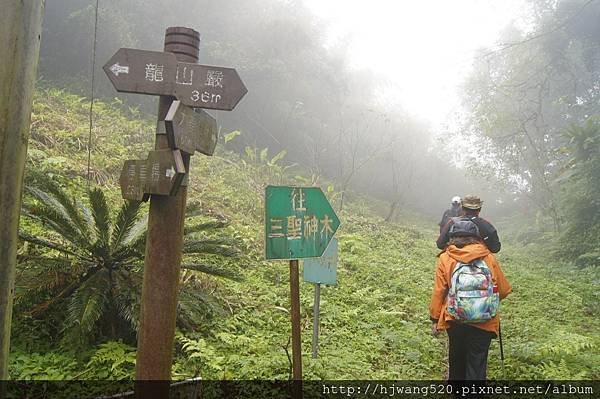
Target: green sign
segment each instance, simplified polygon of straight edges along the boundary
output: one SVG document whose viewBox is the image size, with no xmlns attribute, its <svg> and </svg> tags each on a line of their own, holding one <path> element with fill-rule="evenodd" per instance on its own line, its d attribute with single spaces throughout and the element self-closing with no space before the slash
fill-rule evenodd
<svg viewBox="0 0 600 399">
<path fill-rule="evenodd" d="M 332 285 L 336 285 L 337 281 L 337 269 L 338 247 L 338 239 L 334 237 L 321 258 L 306 259 L 304 262 L 303 273 L 304 281 L 317 284 Z"/>
<path fill-rule="evenodd" d="M 321 257 L 340 225 L 340 221 L 320 188 L 313 187 L 266 186 L 265 195 L 265 237 L 266 259 L 292 259 Z"/>
</svg>

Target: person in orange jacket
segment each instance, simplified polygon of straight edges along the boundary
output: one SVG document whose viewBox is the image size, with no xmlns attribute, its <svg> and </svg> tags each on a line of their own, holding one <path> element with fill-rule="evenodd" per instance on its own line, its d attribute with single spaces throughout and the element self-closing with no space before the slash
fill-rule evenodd
<svg viewBox="0 0 600 399">
<path fill-rule="evenodd" d="M 512 290 L 511 286 L 494 256 L 478 236 L 476 227 L 473 231 L 459 231 L 454 233 L 446 249 L 438 255 L 433 291 L 429 310 L 432 323 L 432 335 L 437 336 L 441 330 L 446 330 L 449 338 L 449 381 L 477 380 L 482 381 L 486 379 L 488 349 L 491 343 L 491 339 L 497 337 L 499 333 L 500 316 L 497 314 L 489 320 L 477 323 L 461 323 L 448 313 L 448 295 L 454 269 L 458 262 L 465 263 L 470 263 L 478 259 L 482 259 L 491 272 L 495 293 L 497 289 L 500 299 L 504 299 Z"/>
</svg>

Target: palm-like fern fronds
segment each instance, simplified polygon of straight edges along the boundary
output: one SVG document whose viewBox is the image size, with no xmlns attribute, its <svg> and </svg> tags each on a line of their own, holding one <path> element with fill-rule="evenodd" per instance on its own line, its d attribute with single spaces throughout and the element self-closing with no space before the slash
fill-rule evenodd
<svg viewBox="0 0 600 399">
<path fill-rule="evenodd" d="M 110 212 L 106 199 L 102 190 L 96 188 L 89 192 L 89 198 L 92 210 L 92 215 L 93 217 L 95 230 L 97 235 L 97 243 L 94 244 L 102 251 L 104 256 L 108 256 L 109 241 L 111 227 Z"/>
<path fill-rule="evenodd" d="M 50 249 L 58 251 L 65 254 L 74 256 L 87 261 L 93 262 L 93 258 L 86 257 L 67 248 L 61 244 L 55 243 L 45 239 L 33 236 L 22 231 L 19 231 L 19 238 L 25 241 Z"/>
<path fill-rule="evenodd" d="M 56 201 L 64 211 L 67 218 L 71 220 L 83 236 L 87 236 L 89 233 L 88 229 L 89 225 L 79 212 L 77 204 L 67 195 L 66 191 L 59 187 L 56 182 L 49 178 L 46 174 L 28 170 L 26 178 L 27 183 L 25 188 L 33 190 L 38 189 L 38 191 L 44 192 L 49 194 L 53 197 L 53 201 Z"/>
<path fill-rule="evenodd" d="M 186 226 L 184 229 L 184 234 L 187 235 L 195 233 L 204 231 L 217 229 L 225 227 L 228 225 L 226 221 L 212 220 L 214 221 L 205 222 L 190 226 Z"/>
<path fill-rule="evenodd" d="M 242 281 L 243 279 L 240 275 L 232 271 L 221 268 L 213 265 L 201 264 L 186 264 L 188 263 L 180 265 L 182 269 L 189 270 L 199 271 L 206 274 L 225 278 L 236 281 Z"/>
<path fill-rule="evenodd" d="M 205 294 L 202 290 L 194 289 L 190 289 L 186 290 L 181 290 L 180 293 L 177 307 L 178 317 L 177 323 L 181 327 L 192 331 L 201 319 L 208 319 L 216 315 L 221 315 L 225 314 L 223 308 L 215 298 L 211 295 Z"/>
<path fill-rule="evenodd" d="M 105 272 L 96 274 L 77 289 L 71 297 L 69 303 L 67 313 L 66 328 L 80 340 L 90 335 L 99 320 L 104 313 L 108 303 L 109 281 L 108 277 Z"/>
<path fill-rule="evenodd" d="M 68 240 L 80 246 L 86 246 L 89 242 L 89 236 L 83 233 L 70 217 L 61 204 L 56 201 L 46 193 L 36 188 L 27 188 L 27 192 L 40 202 L 37 204 L 23 204 L 27 211 L 27 215 L 37 220 Z"/>
<path fill-rule="evenodd" d="M 231 246 L 232 242 L 230 239 L 207 239 L 205 240 L 190 240 L 184 242 L 183 252 L 186 254 L 203 254 L 218 255 L 226 257 L 235 257 L 240 255 L 240 251 L 236 247 Z"/>
<path fill-rule="evenodd" d="M 123 288 L 118 289 L 115 298 L 116 309 L 121 319 L 125 321 L 128 324 L 132 331 L 138 331 L 139 327 L 139 316 L 142 282 L 141 273 L 134 273 L 126 275 L 122 272 L 119 276 L 118 286 Z"/>
<path fill-rule="evenodd" d="M 203 215 L 203 211 L 202 206 L 199 202 L 189 202 L 186 206 L 186 210 L 185 217 L 188 218 L 192 218 L 194 217 Z"/>
<path fill-rule="evenodd" d="M 23 215 L 44 224 L 55 234 L 41 238 L 28 232 L 20 232 L 21 239 L 51 251 L 36 252 L 19 258 L 26 266 L 19 270 L 26 275 L 20 281 L 27 282 L 27 288 L 37 291 L 40 295 L 27 295 L 32 302 L 22 313 L 36 316 L 57 303 L 67 303 L 63 334 L 76 337 L 81 342 L 95 335 L 108 334 L 112 338 L 134 337 L 138 326 L 139 305 L 142 279 L 142 265 L 145 249 L 147 225 L 147 216 L 141 216 L 140 202 L 129 201 L 122 206 L 113 221 L 110 208 L 103 192 L 97 188 L 89 192 L 89 207 L 71 199 L 62 188 L 48 178 L 39 176 L 29 180 L 26 193 L 30 195 L 23 208 Z M 184 246 L 186 261 L 182 267 L 191 270 L 189 285 L 182 283 L 179 320 L 190 327 L 205 312 L 215 315 L 218 311 L 218 301 L 210 295 L 199 292 L 203 289 L 194 283 L 195 275 L 194 271 L 239 281 L 241 277 L 233 272 L 211 264 L 215 256 L 234 257 L 241 255 L 232 239 L 211 237 L 215 231 L 226 226 L 226 222 L 218 220 L 202 221 L 193 225 L 194 220 L 190 220 L 191 226 L 185 231 L 194 238 L 186 240 Z M 35 284 L 35 279 L 48 279 L 47 283 Z M 211 262 L 205 263 L 204 255 L 210 258 Z"/>
<path fill-rule="evenodd" d="M 19 285 L 29 292 L 46 294 L 65 286 L 73 279 L 71 274 L 68 272 L 74 259 L 63 257 L 33 256 L 20 256 L 17 261 L 22 264 L 26 262 L 29 266 L 27 273 L 19 273 Z"/>
<path fill-rule="evenodd" d="M 116 218 L 113 229 L 110 245 L 113 250 L 117 249 L 123 245 L 127 245 L 126 239 L 129 238 L 130 233 L 132 233 L 137 221 L 138 221 L 141 202 L 137 201 L 127 201 L 124 206 L 122 206 Z M 140 233 L 145 232 L 145 223 L 142 223 L 137 232 Z"/>
<path fill-rule="evenodd" d="M 129 232 L 126 236 L 123 241 L 123 245 L 133 246 L 137 246 L 141 244 L 145 244 L 145 240 L 146 236 L 148 220 L 148 215 L 146 214 L 136 221 Z"/>
</svg>

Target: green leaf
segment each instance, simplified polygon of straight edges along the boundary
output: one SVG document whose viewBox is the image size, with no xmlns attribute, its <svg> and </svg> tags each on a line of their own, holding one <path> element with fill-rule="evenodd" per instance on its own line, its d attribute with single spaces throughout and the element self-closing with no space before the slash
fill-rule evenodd
<svg viewBox="0 0 600 399">
<path fill-rule="evenodd" d="M 277 162 L 284 158 L 286 156 L 287 152 L 286 150 L 283 150 L 273 157 L 269 163 L 270 167 L 278 163 Z"/>
<path fill-rule="evenodd" d="M 111 231 L 110 213 L 106 199 L 102 190 L 96 188 L 89 192 L 90 203 L 92 208 L 92 214 L 95 224 L 96 232 L 101 246 L 108 248 L 109 244 L 109 239 Z"/>
<path fill-rule="evenodd" d="M 220 229 L 227 226 L 229 224 L 224 221 L 215 220 L 213 221 L 205 222 L 190 226 L 186 226 L 184 229 L 184 235 L 188 235 L 194 233 L 211 230 Z"/>
<path fill-rule="evenodd" d="M 212 240 L 191 240 L 184 242 L 183 252 L 186 254 L 205 254 L 218 255 L 226 257 L 235 257 L 240 255 L 240 251 L 231 246 L 231 239 L 214 239 Z"/>
<path fill-rule="evenodd" d="M 83 340 L 91 332 L 102 315 L 107 304 L 107 296 L 109 288 L 107 273 L 97 273 L 78 288 L 72 296 L 69 302 L 67 314 L 67 318 L 65 322 L 65 328 L 70 330 L 79 340 Z"/>
<path fill-rule="evenodd" d="M 64 211 L 59 208 L 52 206 L 51 202 L 49 202 L 34 206 L 25 204 L 25 210 L 24 215 L 40 222 L 62 236 L 69 241 L 82 248 L 90 248 L 89 237 L 85 238 L 81 235 L 81 231 L 75 226 L 64 212 Z M 43 192 L 38 192 L 41 198 L 43 198 Z M 33 189 L 30 191 L 38 191 L 37 189 Z"/>
<path fill-rule="evenodd" d="M 229 142 L 235 138 L 236 137 L 241 135 L 241 131 L 237 130 L 229 133 L 224 136 L 224 140 L 225 144 Z"/>
<path fill-rule="evenodd" d="M 216 276 L 225 278 L 236 281 L 243 281 L 243 277 L 234 272 L 220 268 L 214 265 L 200 264 L 182 264 L 181 267 L 182 269 L 198 271 L 212 276 Z"/>
<path fill-rule="evenodd" d="M 126 201 L 122 207 L 121 207 L 114 224 L 113 233 L 111 239 L 111 246 L 113 250 L 121 246 L 126 238 L 133 228 L 139 216 L 139 213 L 141 202 L 137 201 Z"/>
<path fill-rule="evenodd" d="M 264 148 L 260 153 L 260 161 L 261 163 L 265 163 L 267 159 L 268 152 L 268 148 Z"/>
<path fill-rule="evenodd" d="M 256 149 L 254 149 L 248 146 L 246 146 L 245 149 L 245 153 L 249 160 L 253 162 L 256 161 Z"/>
<path fill-rule="evenodd" d="M 32 236 L 22 231 L 19 231 L 19 238 L 30 243 L 42 246 L 49 249 L 56 250 L 65 254 L 72 255 L 78 258 L 85 259 L 91 261 L 93 260 L 91 258 L 85 257 L 80 254 L 74 252 L 60 244 L 55 243 L 42 238 Z"/>
<path fill-rule="evenodd" d="M 64 213 L 65 218 L 70 220 L 70 222 L 76 226 L 82 236 L 88 236 L 88 225 L 79 212 L 76 204 L 61 187 L 49 177 L 46 174 L 29 169 L 26 178 L 26 189 L 33 195 L 37 197 L 40 201 L 48 206 L 52 206 L 62 213 Z"/>
</svg>

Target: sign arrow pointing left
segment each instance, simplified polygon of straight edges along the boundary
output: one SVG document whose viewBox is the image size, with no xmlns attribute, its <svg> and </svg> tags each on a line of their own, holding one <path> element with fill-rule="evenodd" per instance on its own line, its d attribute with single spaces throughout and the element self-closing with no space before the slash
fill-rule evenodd
<svg viewBox="0 0 600 399">
<path fill-rule="evenodd" d="M 138 93 L 158 95 L 173 95 L 177 66 L 177 60 L 174 54 L 165 52 L 161 52 L 124 48 L 120 48 L 103 67 L 106 74 L 117 91 L 121 92 Z M 127 68 L 126 72 L 123 68 Z"/>
<path fill-rule="evenodd" d="M 202 65 L 192 63 L 178 62 L 174 53 L 120 48 L 103 67 L 106 74 L 117 91 L 121 92 L 175 96 L 184 104 L 193 108 L 202 108 L 220 110 L 232 110 L 248 91 L 236 70 L 232 68 Z"/>
<path fill-rule="evenodd" d="M 110 68 L 111 71 L 118 77 L 120 73 L 127 74 L 129 73 L 129 67 L 127 66 L 122 66 L 118 64 L 120 63 L 114 63 Z"/>
</svg>

